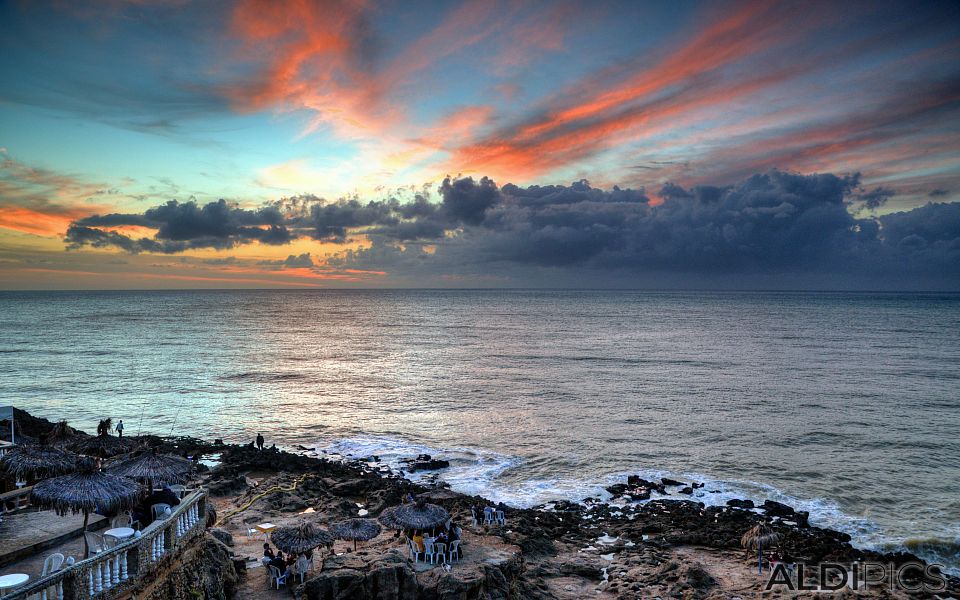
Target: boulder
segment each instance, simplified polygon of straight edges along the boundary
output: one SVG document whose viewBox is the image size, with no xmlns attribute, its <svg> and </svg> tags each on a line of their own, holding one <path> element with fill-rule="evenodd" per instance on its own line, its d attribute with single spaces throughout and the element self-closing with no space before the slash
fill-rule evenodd
<svg viewBox="0 0 960 600">
<path fill-rule="evenodd" d="M 763 505 L 763 508 L 768 516 L 775 517 L 787 517 L 795 515 L 795 510 L 790 506 L 771 500 L 766 500 Z"/>
<path fill-rule="evenodd" d="M 661 483 L 665 486 L 684 486 L 684 483 L 673 479 L 667 478 L 662 478 Z"/>
<path fill-rule="evenodd" d="M 754 502 L 748 499 L 732 499 L 727 501 L 727 506 L 738 508 L 751 509 L 755 507 Z"/>
<path fill-rule="evenodd" d="M 234 545 L 233 537 L 229 532 L 223 529 L 219 528 L 214 528 L 210 530 L 210 534 L 224 544 L 231 547 Z"/>
<path fill-rule="evenodd" d="M 416 575 L 410 562 L 396 551 L 374 557 L 368 562 L 355 555 L 334 556 L 324 560 L 323 569 L 303 584 L 302 597 L 311 600 L 402 600 L 419 597 Z"/>
</svg>

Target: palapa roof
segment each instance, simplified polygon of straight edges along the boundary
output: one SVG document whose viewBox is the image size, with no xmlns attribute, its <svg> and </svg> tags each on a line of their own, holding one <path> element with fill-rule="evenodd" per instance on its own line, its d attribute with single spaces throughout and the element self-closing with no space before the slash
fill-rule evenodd
<svg viewBox="0 0 960 600">
<path fill-rule="evenodd" d="M 104 436 L 90 436 L 82 438 L 73 444 L 71 448 L 75 451 L 81 454 L 103 458 L 107 458 L 130 452 L 133 450 L 136 444 L 131 438 L 123 438 L 108 435 Z"/>
<path fill-rule="evenodd" d="M 32 504 L 46 508 L 53 508 L 57 513 L 62 515 L 69 511 L 77 512 L 98 510 L 104 512 L 109 512 L 131 508 L 136 504 L 142 493 L 142 487 L 134 481 L 100 471 L 92 460 L 81 460 L 75 473 L 43 480 L 33 487 L 30 498 Z"/>
<path fill-rule="evenodd" d="M 0 459 L 0 470 L 18 478 L 29 476 L 40 478 L 50 477 L 70 473 L 76 468 L 78 458 L 75 454 L 69 453 L 51 446 L 28 445 L 26 446 L 17 446 L 7 452 Z"/>
<path fill-rule="evenodd" d="M 108 472 L 118 476 L 141 480 L 152 480 L 173 483 L 180 483 L 188 480 L 190 471 L 195 467 L 192 462 L 177 456 L 165 454 L 158 454 L 154 449 L 121 460 L 107 468 Z"/>
<path fill-rule="evenodd" d="M 396 520 L 396 510 L 400 507 L 395 506 L 393 507 L 389 507 L 383 510 L 377 518 L 377 520 L 380 524 L 389 529 L 404 529 L 403 525 Z"/>
<path fill-rule="evenodd" d="M 741 546 L 747 549 L 756 549 L 761 546 L 768 546 L 776 543 L 780 541 L 780 535 L 771 527 L 765 523 L 760 523 L 747 531 L 741 538 Z"/>
<path fill-rule="evenodd" d="M 381 527 L 374 519 L 368 519 L 354 518 L 334 523 L 330 528 L 330 532 L 338 539 L 352 541 L 367 541 L 377 536 L 381 531 Z"/>
<path fill-rule="evenodd" d="M 79 436 L 76 430 L 69 426 L 66 420 L 60 420 L 53 426 L 48 434 L 48 442 L 54 445 L 68 445 L 74 442 Z"/>
<path fill-rule="evenodd" d="M 450 517 L 448 512 L 443 508 L 437 505 L 420 501 L 401 505 L 395 508 L 394 518 L 400 528 L 424 530 L 439 527 L 446 523 Z"/>
<path fill-rule="evenodd" d="M 318 547 L 331 545 L 334 541 L 334 536 L 310 522 L 305 521 L 293 526 L 279 527 L 271 533 L 271 540 L 277 548 L 286 553 L 290 553 L 299 555 Z"/>
</svg>

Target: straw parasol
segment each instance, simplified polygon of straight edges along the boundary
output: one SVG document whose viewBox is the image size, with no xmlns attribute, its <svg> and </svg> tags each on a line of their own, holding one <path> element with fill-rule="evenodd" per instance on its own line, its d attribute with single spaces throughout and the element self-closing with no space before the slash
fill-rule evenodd
<svg viewBox="0 0 960 600">
<path fill-rule="evenodd" d="M 356 551 L 357 545 L 357 541 L 367 541 L 379 535 L 381 527 L 374 519 L 368 519 L 354 518 L 338 522 L 333 524 L 330 528 L 331 533 L 339 540 L 354 541 L 354 551 Z"/>
<path fill-rule="evenodd" d="M 443 508 L 419 499 L 416 503 L 403 504 L 395 508 L 394 519 L 399 526 L 404 529 L 425 530 L 434 529 L 443 525 L 450 519 L 449 513 Z"/>
<path fill-rule="evenodd" d="M 66 452 L 55 447 L 42 445 L 15 446 L 0 458 L 0 470 L 5 471 L 18 479 L 23 479 L 26 475 L 41 478 L 63 475 L 72 472 L 76 467 L 78 457 L 74 454 Z"/>
<path fill-rule="evenodd" d="M 57 446 L 65 446 L 74 442 L 78 436 L 76 430 L 69 426 L 66 420 L 59 420 L 48 433 L 48 439 L 51 444 Z"/>
<path fill-rule="evenodd" d="M 158 454 L 155 448 L 150 450 L 120 461 L 107 468 L 108 472 L 118 476 L 146 481 L 149 489 L 152 493 L 154 481 L 173 483 L 181 483 L 187 480 L 190 472 L 194 466 L 191 461 L 177 456 L 165 454 Z"/>
<path fill-rule="evenodd" d="M 106 513 L 132 508 L 141 496 L 141 486 L 136 482 L 100 471 L 95 462 L 91 460 L 83 460 L 78 463 L 76 473 L 43 480 L 33 487 L 30 498 L 32 504 L 46 508 L 52 508 L 61 516 L 70 511 L 75 514 L 80 512 L 84 513 L 83 530 L 85 534 L 89 518 L 89 513 L 96 510 Z M 84 534 L 85 557 L 89 557 L 89 547 Z"/>
<path fill-rule="evenodd" d="M 758 570 L 762 574 L 762 550 L 764 545 L 768 546 L 780 542 L 780 536 L 770 525 L 765 522 L 757 525 L 748 530 L 741 538 L 741 546 L 748 550 L 757 549 L 758 555 Z"/>
<path fill-rule="evenodd" d="M 282 551 L 289 554 L 301 555 L 318 547 L 332 545 L 334 541 L 334 536 L 310 522 L 303 521 L 296 525 L 277 528 L 271 535 L 271 541 Z"/>
<path fill-rule="evenodd" d="M 102 458 L 108 458 L 127 453 L 133 450 L 134 446 L 134 442 L 127 438 L 116 437 L 108 435 L 99 435 L 86 437 L 73 444 L 72 449 L 80 454 Z"/>
<path fill-rule="evenodd" d="M 396 518 L 396 510 L 400 507 L 394 506 L 396 507 L 389 507 L 383 510 L 377 518 L 377 520 L 380 524 L 389 529 L 404 529 L 403 525 L 398 522 Z"/>
</svg>

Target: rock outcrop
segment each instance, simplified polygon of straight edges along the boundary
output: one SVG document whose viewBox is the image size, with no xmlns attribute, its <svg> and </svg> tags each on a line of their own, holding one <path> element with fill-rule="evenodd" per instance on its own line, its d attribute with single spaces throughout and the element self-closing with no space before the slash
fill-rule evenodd
<svg viewBox="0 0 960 600">
<path fill-rule="evenodd" d="M 140 590 L 135 590 L 136 597 L 140 600 L 231 600 L 243 575 L 242 566 L 235 563 L 227 546 L 212 536 L 206 535 L 189 548 L 164 572 L 157 573 L 152 582 Z"/>
</svg>

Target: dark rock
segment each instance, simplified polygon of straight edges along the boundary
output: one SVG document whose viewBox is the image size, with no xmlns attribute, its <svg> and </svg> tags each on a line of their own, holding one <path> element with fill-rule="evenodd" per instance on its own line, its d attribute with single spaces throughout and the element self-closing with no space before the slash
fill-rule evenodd
<svg viewBox="0 0 960 600">
<path fill-rule="evenodd" d="M 246 490 L 248 486 L 244 477 L 239 475 L 237 476 L 211 481 L 208 485 L 208 490 L 211 495 L 216 496 L 226 496 L 238 494 Z"/>
<path fill-rule="evenodd" d="M 786 517 L 795 515 L 795 510 L 790 506 L 771 500 L 766 500 L 763 505 L 763 508 L 768 516 Z"/>
<path fill-rule="evenodd" d="M 228 548 L 212 536 L 200 538 L 198 543 L 185 550 L 179 558 L 163 576 L 144 590 L 133 589 L 134 595 L 141 600 L 192 600 L 196 598 L 202 598 L 210 600 L 227 600 L 234 597 L 239 583 L 246 570 L 238 570 Z"/>
<path fill-rule="evenodd" d="M 223 529 L 219 528 L 214 528 L 210 530 L 210 534 L 224 544 L 232 547 L 234 544 L 232 535 L 227 531 Z"/>
<path fill-rule="evenodd" d="M 417 460 L 406 464 L 406 469 L 408 472 L 412 472 L 428 470 L 437 470 L 449 467 L 450 465 L 449 461 L 441 459 L 429 459 L 425 460 Z"/>
<path fill-rule="evenodd" d="M 364 496 L 376 485 L 375 480 L 371 479 L 354 478 L 336 483 L 329 488 L 329 493 L 335 496 L 342 497 L 347 497 L 351 498 Z"/>
<path fill-rule="evenodd" d="M 687 486 L 678 491 L 678 493 L 688 495 L 692 495 L 693 493 L 693 488 L 689 486 Z"/>
<path fill-rule="evenodd" d="M 684 483 L 673 479 L 667 478 L 662 478 L 661 483 L 665 486 L 684 486 Z"/>
<path fill-rule="evenodd" d="M 559 573 L 565 575 L 572 575 L 592 580 L 602 580 L 602 568 L 597 559 L 589 559 L 585 557 L 579 557 L 566 561 L 560 564 L 558 568 Z"/>
<path fill-rule="evenodd" d="M 751 509 L 755 507 L 754 502 L 748 499 L 732 499 L 727 501 L 727 506 L 738 508 Z"/>
<path fill-rule="evenodd" d="M 388 600 L 401 600 L 418 597 L 418 587 L 415 573 L 410 562 L 397 552 L 392 552 L 375 557 L 370 563 L 350 555 L 328 557 L 324 562 L 322 570 L 304 583 L 302 596 L 309 600 L 363 600 L 367 599 Z"/>
</svg>

